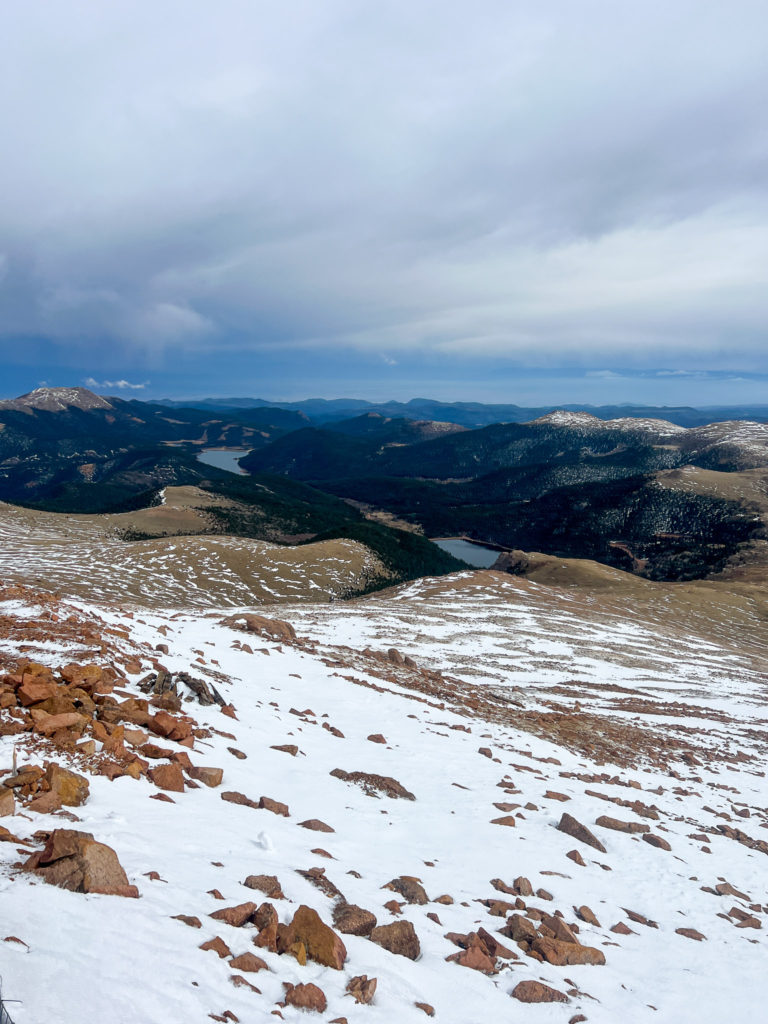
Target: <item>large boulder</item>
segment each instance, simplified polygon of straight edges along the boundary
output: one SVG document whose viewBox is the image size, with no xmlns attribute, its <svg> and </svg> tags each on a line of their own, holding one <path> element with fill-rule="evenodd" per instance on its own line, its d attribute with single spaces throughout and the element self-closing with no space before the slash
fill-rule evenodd
<svg viewBox="0 0 768 1024">
<path fill-rule="evenodd" d="M 46 882 L 74 892 L 95 893 L 138 898 L 138 889 L 130 884 L 114 850 L 106 845 L 95 841 L 93 834 L 66 829 L 57 829 L 52 832 L 43 850 L 34 854 L 25 862 L 23 869 L 38 874 Z"/>
<path fill-rule="evenodd" d="M 89 794 L 89 784 L 86 778 L 76 773 L 62 767 L 55 763 L 47 764 L 45 778 L 51 790 L 58 798 L 61 804 L 67 806 L 80 806 L 87 801 Z"/>
<path fill-rule="evenodd" d="M 398 921 L 387 925 L 379 926 L 373 929 L 370 935 L 371 941 L 394 954 L 401 955 L 415 961 L 420 955 L 420 944 L 416 933 L 410 921 Z"/>
<path fill-rule="evenodd" d="M 296 912 L 292 921 L 278 939 L 278 952 L 298 951 L 299 944 L 304 947 L 307 958 L 328 967 L 338 970 L 342 970 L 347 954 L 346 948 L 340 937 L 327 925 L 322 920 L 315 910 L 305 905 L 301 905 Z"/>
</svg>

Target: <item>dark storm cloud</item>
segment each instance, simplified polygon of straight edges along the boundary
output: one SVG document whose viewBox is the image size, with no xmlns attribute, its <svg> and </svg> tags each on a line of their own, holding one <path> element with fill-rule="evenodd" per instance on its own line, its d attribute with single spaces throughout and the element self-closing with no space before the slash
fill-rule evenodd
<svg viewBox="0 0 768 1024">
<path fill-rule="evenodd" d="M 198 353 L 299 344 L 319 352 L 345 344 L 392 359 L 408 350 L 511 357 L 529 363 L 569 359 L 602 366 L 611 354 L 623 364 L 753 365 L 761 360 L 768 303 L 768 201 L 765 192 L 768 9 L 761 3 L 656 2 L 444 2 L 311 0 L 135 3 L 67 0 L 52 5 L 6 4 L 2 17 L 3 159 L 0 163 L 0 339 L 27 334 L 100 347 L 106 341 L 150 362 L 179 347 Z"/>
</svg>

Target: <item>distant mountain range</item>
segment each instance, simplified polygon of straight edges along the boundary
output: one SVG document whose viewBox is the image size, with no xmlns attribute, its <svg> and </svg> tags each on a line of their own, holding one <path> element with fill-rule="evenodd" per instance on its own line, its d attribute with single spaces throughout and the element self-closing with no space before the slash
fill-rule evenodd
<svg viewBox="0 0 768 1024">
<path fill-rule="evenodd" d="M 471 427 L 455 421 L 520 407 L 445 405 L 419 400 L 406 404 L 411 415 L 389 416 L 359 401 L 352 417 L 340 418 L 346 401 L 297 403 L 287 409 L 255 401 L 253 407 L 187 407 L 100 397 L 84 389 L 41 389 L 0 405 L 0 499 L 54 512 L 117 512 L 153 504 L 164 486 L 195 486 L 222 498 L 210 515 L 212 530 L 280 542 L 347 536 L 370 545 L 399 578 L 450 571 L 460 565 L 422 537 L 462 535 L 500 548 L 539 551 L 563 557 L 590 558 L 656 579 L 696 579 L 720 570 L 744 545 L 764 535 L 768 518 L 768 424 L 738 420 L 687 427 L 657 416 L 628 416 L 626 407 L 610 420 L 582 411 L 556 410 L 530 420 Z M 239 462 L 249 475 L 243 478 L 197 461 L 201 449 L 222 446 L 249 451 Z M 671 411 L 631 408 L 636 413 Z M 679 476 L 690 469 L 696 478 Z"/>
<path fill-rule="evenodd" d="M 357 399 L 311 399 L 295 402 L 276 402 L 250 398 L 211 398 L 197 401 L 161 400 L 154 404 L 177 408 L 195 408 L 212 410 L 281 409 L 301 413 L 314 425 L 342 420 L 365 413 L 374 413 L 386 417 L 448 422 L 472 428 L 499 423 L 522 423 L 537 419 L 554 411 L 587 412 L 600 419 L 607 420 L 625 417 L 662 419 L 680 426 L 692 427 L 730 420 L 768 421 L 768 405 L 722 406 L 700 408 L 688 407 L 661 407 L 631 404 L 600 406 L 577 404 L 524 407 L 513 404 L 489 404 L 466 402 L 447 403 L 424 398 L 415 398 L 405 403 L 395 401 L 375 403 Z"/>
</svg>

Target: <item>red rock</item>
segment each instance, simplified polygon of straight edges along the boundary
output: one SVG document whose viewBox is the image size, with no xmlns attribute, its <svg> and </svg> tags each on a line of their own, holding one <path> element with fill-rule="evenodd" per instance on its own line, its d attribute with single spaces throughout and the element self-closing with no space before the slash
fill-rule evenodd
<svg viewBox="0 0 768 1024">
<path fill-rule="evenodd" d="M 572 850 L 565 855 L 574 862 L 581 866 L 586 866 L 584 861 L 579 851 L 577 850 Z"/>
<path fill-rule="evenodd" d="M 57 695 L 59 687 L 54 681 L 25 676 L 23 683 L 16 691 L 18 701 L 21 706 L 28 707 L 42 702 Z"/>
<path fill-rule="evenodd" d="M 250 952 L 246 952 L 232 959 L 229 964 L 230 968 L 248 973 L 257 973 L 262 970 L 268 970 L 268 966 L 264 960 Z"/>
<path fill-rule="evenodd" d="M 588 828 L 568 813 L 563 813 L 560 821 L 557 827 L 558 830 L 594 848 L 603 853 L 607 852 L 604 846 L 593 834 Z"/>
<path fill-rule="evenodd" d="M 597 918 L 588 906 L 583 905 L 578 908 L 574 908 L 576 914 L 579 919 L 598 928 L 601 927 Z"/>
<path fill-rule="evenodd" d="M 96 842 L 92 834 L 65 829 L 57 829 L 51 833 L 43 850 L 33 855 L 24 865 L 24 869 L 40 875 L 46 882 L 74 892 L 103 894 L 137 898 L 139 894 L 137 888 L 130 884 L 114 850 L 107 845 Z"/>
<path fill-rule="evenodd" d="M 89 782 L 82 776 L 56 764 L 52 763 L 47 766 L 45 776 L 46 781 L 50 787 L 51 792 L 55 793 L 63 805 L 70 806 L 80 806 L 87 801 L 89 794 Z"/>
<path fill-rule="evenodd" d="M 257 905 L 252 902 L 246 902 L 236 906 L 224 908 L 211 913 L 209 916 L 214 919 L 221 920 L 234 927 L 241 927 L 251 919 L 257 909 Z"/>
<path fill-rule="evenodd" d="M 605 965 L 605 956 L 601 951 L 593 947 L 583 946 L 544 937 L 539 935 L 532 944 L 532 950 L 541 956 L 548 962 L 559 966 L 584 964 L 599 965 Z"/>
<path fill-rule="evenodd" d="M 310 819 L 303 822 L 299 823 L 300 826 L 313 831 L 317 831 L 327 833 L 334 833 L 335 829 L 318 819 Z"/>
<path fill-rule="evenodd" d="M 427 1003 L 423 1002 L 415 1002 L 413 1005 L 423 1011 L 428 1017 L 435 1017 L 435 1012 L 434 1007 Z"/>
<path fill-rule="evenodd" d="M 367 737 L 368 741 L 373 742 L 379 744 L 386 744 L 387 742 L 386 738 L 381 734 L 372 734 Z"/>
<path fill-rule="evenodd" d="M 495 819 L 492 819 L 490 823 L 505 826 L 512 827 L 516 827 L 516 818 L 512 815 L 504 815 L 506 816 L 501 816 Z"/>
<path fill-rule="evenodd" d="M 13 791 L 10 789 L 0 787 L 0 817 L 10 816 L 15 813 L 15 801 Z"/>
<path fill-rule="evenodd" d="M 278 937 L 278 951 L 283 951 L 297 944 L 303 945 L 308 959 L 337 970 L 342 970 L 347 954 L 346 948 L 340 937 L 327 925 L 323 922 L 316 911 L 305 905 L 301 905 L 296 912 L 282 940 Z"/>
<path fill-rule="evenodd" d="M 298 746 L 294 744 L 285 744 L 281 745 L 274 745 L 269 748 L 277 751 L 285 752 L 295 757 L 298 753 Z"/>
<path fill-rule="evenodd" d="M 160 789 L 173 792 L 184 792 L 185 787 L 183 774 L 181 766 L 175 763 L 170 764 L 165 764 L 148 770 L 147 775 L 150 780 Z"/>
<path fill-rule="evenodd" d="M 408 921 L 398 921 L 387 925 L 379 926 L 373 929 L 369 938 L 378 945 L 394 954 L 403 956 L 415 961 L 420 955 L 420 944 L 412 924 Z"/>
<path fill-rule="evenodd" d="M 417 905 L 426 905 L 429 901 L 427 894 L 419 880 L 412 876 L 400 876 L 387 883 L 383 888 L 399 893 L 408 904 Z"/>
<path fill-rule="evenodd" d="M 259 809 L 259 803 L 247 797 L 243 794 L 236 791 L 226 791 L 221 794 L 221 799 L 228 802 L 250 807 L 255 809 Z"/>
<path fill-rule="evenodd" d="M 278 880 L 276 876 L 264 875 L 249 875 L 242 884 L 246 887 L 263 892 L 269 899 L 284 899 L 285 897 Z"/>
<path fill-rule="evenodd" d="M 289 810 L 288 805 L 285 804 L 268 797 L 262 796 L 259 801 L 258 805 L 259 809 L 265 809 L 277 815 L 289 817 Z"/>
<path fill-rule="evenodd" d="M 57 793 L 50 791 L 39 795 L 27 805 L 27 810 L 42 814 L 48 814 L 60 809 L 63 805 Z M 7 790 L 4 792 L 9 794 L 13 801 L 13 796 L 11 791 Z"/>
<path fill-rule="evenodd" d="M 609 930 L 616 934 L 620 934 L 624 935 L 635 934 L 624 922 L 619 922 L 613 926 Z"/>
<path fill-rule="evenodd" d="M 650 845 L 666 851 L 671 851 L 671 846 L 665 839 L 652 833 L 648 832 L 643 835 L 642 839 Z"/>
<path fill-rule="evenodd" d="M 333 924 L 343 934 L 350 934 L 358 936 L 369 936 L 372 930 L 376 927 L 377 921 L 376 916 L 369 911 L 352 904 L 338 902 L 335 907 L 333 913 Z"/>
<path fill-rule="evenodd" d="M 706 940 L 706 936 L 695 929 L 682 927 L 675 929 L 675 933 L 696 941 Z"/>
<path fill-rule="evenodd" d="M 559 1002 L 566 1003 L 570 1001 L 566 994 L 538 981 L 529 980 L 519 982 L 510 995 L 514 998 L 525 1003 Z"/>
<path fill-rule="evenodd" d="M 495 963 L 479 945 L 475 944 L 460 952 L 447 957 L 446 960 L 454 962 L 461 966 L 475 970 L 489 975 L 495 972 Z"/>
<path fill-rule="evenodd" d="M 266 949 L 272 952 L 277 952 L 278 916 L 273 904 L 265 902 L 256 910 L 253 919 L 259 934 L 252 940 L 258 948 Z"/>
<path fill-rule="evenodd" d="M 206 942 L 200 945 L 199 949 L 206 951 L 213 950 L 222 959 L 232 955 L 231 951 L 224 941 L 218 936 L 213 939 Z"/>
<path fill-rule="evenodd" d="M 312 983 L 293 985 L 289 983 L 283 983 L 286 990 L 285 995 L 285 1003 L 290 1006 L 309 1011 L 324 1012 L 327 1008 L 327 1000 L 322 990 Z"/>
<path fill-rule="evenodd" d="M 643 823 L 625 821 L 606 816 L 600 816 L 595 820 L 598 826 L 616 831 L 632 834 L 649 832 L 651 827 Z"/>
<path fill-rule="evenodd" d="M 173 915 L 172 919 L 178 920 L 190 927 L 201 929 L 202 923 L 198 917 L 179 914 L 181 915 Z"/>
<path fill-rule="evenodd" d="M 368 979 L 367 975 L 362 975 L 351 978 L 346 987 L 346 993 L 354 997 L 356 1004 L 371 1004 L 377 987 L 377 978 Z"/>
<path fill-rule="evenodd" d="M 194 780 L 198 781 L 211 788 L 217 787 L 222 784 L 223 776 L 223 769 L 214 767 L 194 766 L 188 769 L 189 776 Z"/>
<path fill-rule="evenodd" d="M 562 802 L 570 801 L 571 797 L 566 795 L 559 792 L 549 790 L 545 792 L 544 797 L 550 799 Z"/>
</svg>

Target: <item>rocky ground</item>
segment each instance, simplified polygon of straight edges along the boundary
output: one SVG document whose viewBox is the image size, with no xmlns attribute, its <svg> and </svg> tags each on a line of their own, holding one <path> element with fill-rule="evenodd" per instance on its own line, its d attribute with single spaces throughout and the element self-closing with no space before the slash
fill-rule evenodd
<svg viewBox="0 0 768 1024">
<path fill-rule="evenodd" d="M 632 596 L 603 576 L 592 586 L 534 582 L 483 572 L 415 584 L 346 605 L 282 605 L 278 621 L 244 609 L 174 611 L 63 600 L 13 584 L 0 591 L 0 881 L 3 901 L 2 984 L 14 1022 L 261 1021 L 420 1021 L 426 1016 L 454 1024 L 523 1019 L 542 1022 L 719 1021 L 734 1013 L 757 1021 L 767 997 L 764 924 L 768 906 L 768 784 L 764 772 L 767 738 L 764 605 L 735 585 L 716 596 L 640 583 Z"/>
</svg>

